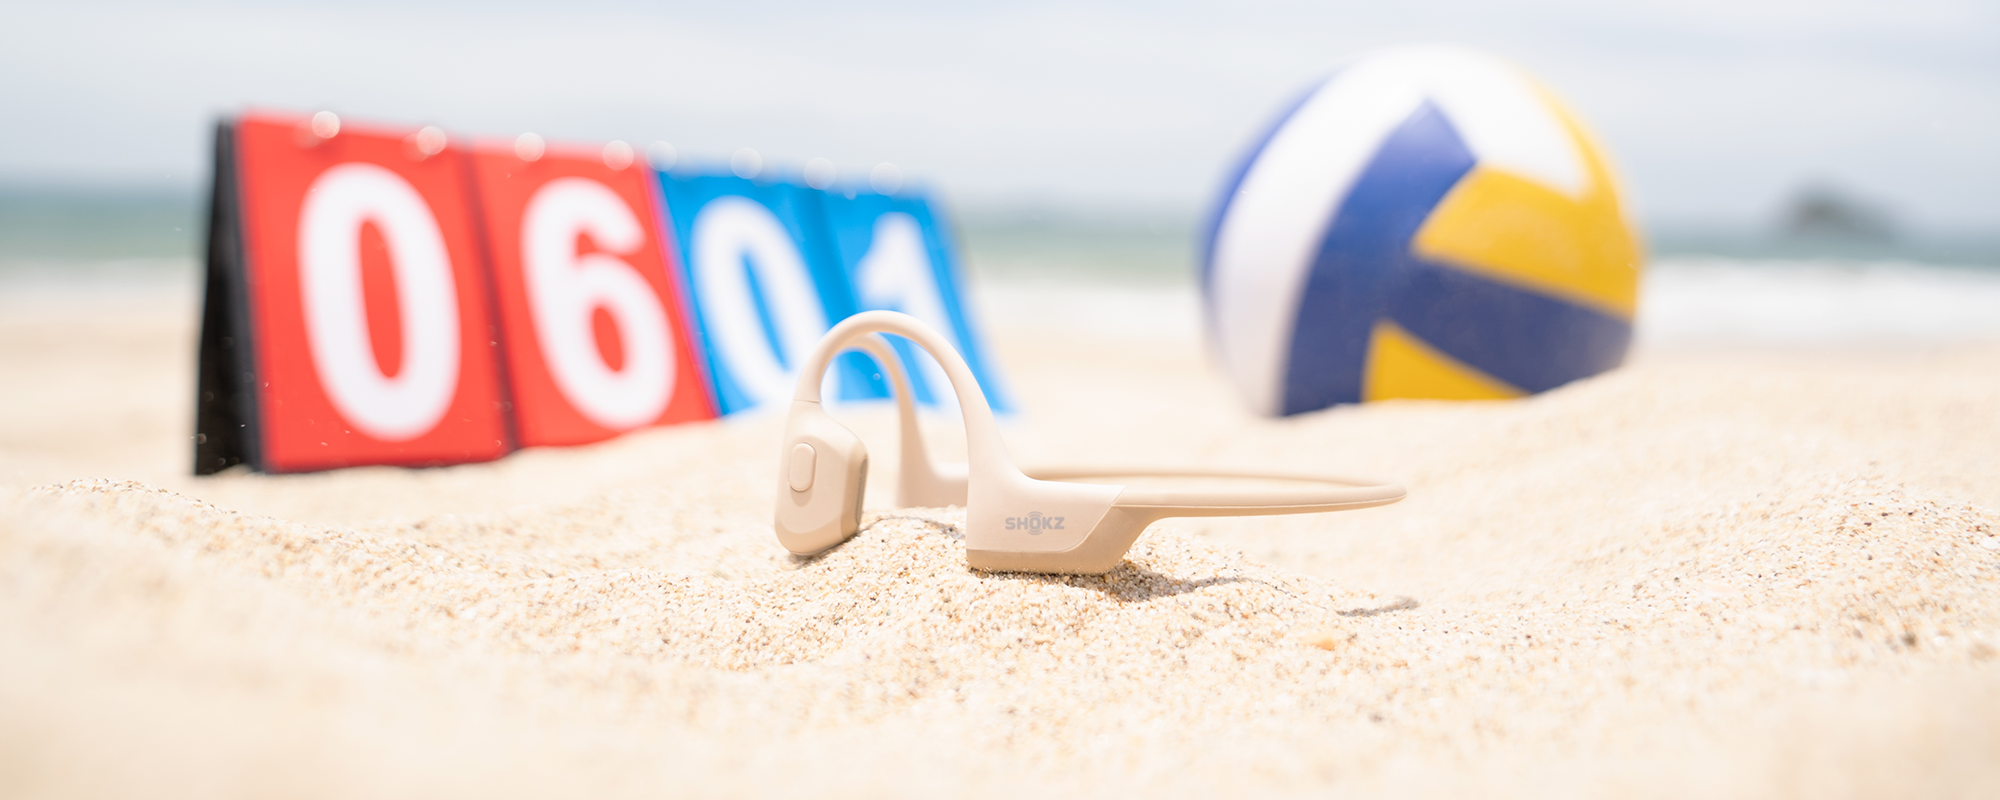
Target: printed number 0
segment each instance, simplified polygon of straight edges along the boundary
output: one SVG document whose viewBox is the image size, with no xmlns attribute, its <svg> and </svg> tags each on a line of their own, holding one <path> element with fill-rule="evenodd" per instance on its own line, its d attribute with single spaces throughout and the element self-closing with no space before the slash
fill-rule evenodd
<svg viewBox="0 0 2000 800">
<path fill-rule="evenodd" d="M 707 203 L 697 214 L 690 233 L 697 298 L 706 313 L 712 341 L 730 377 L 755 405 L 790 397 L 792 379 L 786 364 L 802 359 L 829 326 L 801 256 L 777 217 L 761 204 L 743 197 L 724 196 Z M 766 335 L 745 264 L 755 275 L 769 310 L 776 342 Z"/>
<path fill-rule="evenodd" d="M 448 410 L 456 391 L 460 362 L 459 306 L 449 256 L 436 220 L 422 196 L 402 177 L 373 164 L 347 163 L 330 168 L 313 181 L 301 210 L 298 247 L 302 308 L 309 352 L 321 384 L 336 410 L 355 428 L 376 439 L 395 442 L 411 440 L 431 431 Z M 359 244 L 363 222 L 373 222 L 381 233 L 390 257 L 399 306 L 403 362 L 396 376 L 385 376 L 373 353 L 363 297 Z"/>
<path fill-rule="evenodd" d="M 528 202 L 522 222 L 522 249 L 527 293 L 538 342 L 559 391 L 586 419 L 611 430 L 628 430 L 657 420 L 668 404 L 676 376 L 666 315 L 655 289 L 630 265 L 616 256 L 636 253 L 646 242 L 645 229 L 621 197 L 597 181 L 571 177 L 549 181 Z M 604 308 L 615 320 L 624 356 L 621 368 L 613 370 L 597 347 L 592 320 L 596 309 Z M 577 255 L 578 234 L 587 234 L 602 251 Z"/>
</svg>

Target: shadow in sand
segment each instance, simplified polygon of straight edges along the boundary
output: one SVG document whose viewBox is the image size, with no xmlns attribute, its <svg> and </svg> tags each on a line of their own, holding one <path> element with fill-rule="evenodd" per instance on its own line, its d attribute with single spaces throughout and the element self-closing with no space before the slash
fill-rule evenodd
<svg viewBox="0 0 2000 800">
<path fill-rule="evenodd" d="M 1054 585 L 1062 585 L 1099 591 L 1121 602 L 1140 602 L 1192 592 L 1206 587 L 1250 580 L 1237 576 L 1221 575 L 1197 579 L 1178 578 L 1136 565 L 1128 560 L 1106 573 L 1099 575 L 1074 575 L 971 570 L 974 574 L 993 580 L 1015 580 Z"/>
<path fill-rule="evenodd" d="M 1016 572 L 992 572 L 968 568 L 971 573 L 985 579 L 1018 581 L 1067 586 L 1097 591 L 1121 602 L 1140 602 L 1189 593 L 1212 586 L 1243 582 L 1262 582 L 1251 578 L 1226 574 L 1190 579 L 1161 573 L 1126 560 L 1108 572 L 1100 575 L 1076 575 Z M 962 542 L 965 534 L 960 527 L 931 517 L 912 514 L 878 513 L 865 516 L 861 526 L 864 531 L 875 524 L 893 520 L 919 523 L 939 534 Z M 1417 607 L 1415 599 L 1403 598 L 1390 605 L 1375 609 L 1357 609 L 1336 612 L 1345 616 L 1365 616 Z M 825 551 L 808 556 L 791 555 L 793 568 L 805 568 L 840 550 L 854 540 L 850 540 Z"/>
<path fill-rule="evenodd" d="M 1343 610 L 1336 612 L 1339 616 L 1348 617 L 1366 617 L 1418 608 L 1420 604 L 1416 599 L 1407 596 L 1401 597 L 1386 605 L 1369 608 L 1358 608 Z"/>
</svg>

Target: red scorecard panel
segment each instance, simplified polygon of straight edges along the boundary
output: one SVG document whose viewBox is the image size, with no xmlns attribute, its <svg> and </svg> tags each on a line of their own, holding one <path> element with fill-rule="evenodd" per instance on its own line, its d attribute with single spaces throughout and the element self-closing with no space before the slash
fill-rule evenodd
<svg viewBox="0 0 2000 800">
<path fill-rule="evenodd" d="M 518 433 L 523 446 L 579 444 L 601 440 L 637 427 L 712 418 L 715 414 L 683 320 L 679 293 L 668 266 L 655 185 L 623 145 L 594 149 L 546 147 L 534 141 L 477 145 L 473 158 L 497 297 Z"/>
<path fill-rule="evenodd" d="M 252 114 L 241 119 L 235 131 L 249 319 L 261 421 L 261 468 L 284 473 L 365 464 L 430 465 L 495 459 L 508 452 L 484 274 L 478 259 L 464 155 L 444 146 L 441 133 L 343 127 L 315 134 L 305 118 Z"/>
</svg>

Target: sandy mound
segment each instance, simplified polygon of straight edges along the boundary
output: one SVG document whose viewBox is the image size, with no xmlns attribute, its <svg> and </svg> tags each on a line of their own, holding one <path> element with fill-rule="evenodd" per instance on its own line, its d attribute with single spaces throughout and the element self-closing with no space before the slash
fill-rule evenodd
<svg viewBox="0 0 2000 800">
<path fill-rule="evenodd" d="M 1340 515 L 1156 524 L 1116 572 L 1093 578 L 981 574 L 965 568 L 957 510 L 873 507 L 859 538 L 818 559 L 796 560 L 774 544 L 768 521 L 773 418 L 668 428 L 582 449 L 525 452 L 494 464 L 422 471 L 362 469 L 321 475 L 185 477 L 179 370 L 141 368 L 176 342 L 139 321 L 98 331 L 121 344 L 117 360 L 29 353 L 60 339 L 26 336 L 0 357 L 33 373 L 8 400 L 27 412 L 0 415 L 0 795 L 17 796 L 833 795 L 1272 794 L 1735 796 L 1995 796 L 2000 765 L 2000 352 L 1659 356 L 1522 403 L 1389 403 L 1270 422 L 1245 415 L 1188 347 L 1172 350 L 1016 337 L 1005 342 L 1025 409 L 1006 434 L 1026 463 L 1187 462 L 1391 475 L 1412 487 L 1409 503 Z M 894 452 L 886 414 L 843 411 L 878 453 Z"/>
<path fill-rule="evenodd" d="M 588 564 L 515 535 L 513 522 L 446 519 L 370 528 L 304 525 L 240 514 L 137 484 L 83 481 L 33 491 L 11 503 L 2 545 L 13 651 L 88 662 L 16 665 L 16 693 L 80 667 L 95 674 L 55 679 L 56 697 L 15 697 L 55 718 L 15 717 L 8 738 L 78 761 L 34 764 L 48 780 L 100 758 L 117 765 L 124 744 L 183 751 L 165 769 L 203 763 L 226 789 L 379 793 L 415 773 L 444 789 L 558 788 L 573 769 L 602 789 L 661 781 L 713 790 L 775 789 L 806 779 L 754 770 L 799 758 L 824 770 L 831 787 L 871 793 L 981 782 L 1216 791 L 1250 774 L 1270 790 L 1372 776 L 1399 759 L 1478 761 L 1517 746 L 1563 754 L 1617 743 L 1640 751 L 1680 732 L 1628 728 L 1755 706 L 1786 690 L 1843 691 L 1861 677 L 1938 675 L 2000 655 L 1985 634 L 2000 627 L 1995 513 L 1864 482 L 1828 482 L 1777 495 L 1799 497 L 1721 510 L 1703 525 L 1582 557 L 1620 560 L 1631 581 L 1580 589 L 1593 600 L 1433 608 L 1272 569 L 1171 529 L 1147 534 L 1126 565 L 1101 578 L 986 575 L 965 569 L 955 510 L 877 513 L 854 542 L 818 559 L 748 553 L 722 574 L 686 574 L 611 549 Z M 106 682 L 145 699 L 105 720 L 68 706 Z M 366 769 L 336 763 L 267 775 L 247 765 L 263 748 L 285 763 L 349 751 Z M 2000 742 L 1961 738 L 1925 759 L 1970 770 Z M 116 720 L 124 731 L 185 727 L 198 740 L 123 742 L 90 729 Z M 234 717 L 161 706 L 166 697 L 260 710 Z M 374 725 L 394 727 L 437 730 L 386 748 Z M 1999 711 L 1990 681 L 1968 700 Z"/>
</svg>

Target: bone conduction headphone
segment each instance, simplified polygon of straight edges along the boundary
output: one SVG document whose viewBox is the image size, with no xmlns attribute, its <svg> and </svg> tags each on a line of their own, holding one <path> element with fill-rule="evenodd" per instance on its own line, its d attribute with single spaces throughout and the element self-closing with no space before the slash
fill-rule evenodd
<svg viewBox="0 0 2000 800">
<path fill-rule="evenodd" d="M 1162 470 L 1154 468 L 1096 471 L 1062 470 L 1024 474 L 1007 456 L 993 413 L 968 366 L 945 337 L 912 316 L 888 311 L 868 311 L 846 318 L 823 337 L 801 368 L 781 447 L 774 529 L 782 545 L 799 556 L 820 553 L 846 541 L 858 532 L 868 463 L 866 448 L 855 434 L 828 415 L 820 402 L 820 385 L 833 357 L 848 349 L 860 349 L 875 358 L 891 380 L 899 408 L 901 440 L 900 505 L 927 507 L 964 505 L 967 517 L 964 535 L 969 566 L 981 570 L 1099 574 L 1114 568 L 1149 523 L 1171 517 L 1276 515 L 1338 511 L 1385 505 L 1404 499 L 1406 491 L 1398 485 L 1331 477 L 1240 472 Z M 965 426 L 969 464 L 933 464 L 921 439 L 910 388 L 901 360 L 878 333 L 894 333 L 910 340 L 934 356 L 954 388 Z M 1291 483 L 1282 489 L 1176 490 L 1066 481 L 1097 477 L 1248 478 Z"/>
</svg>

